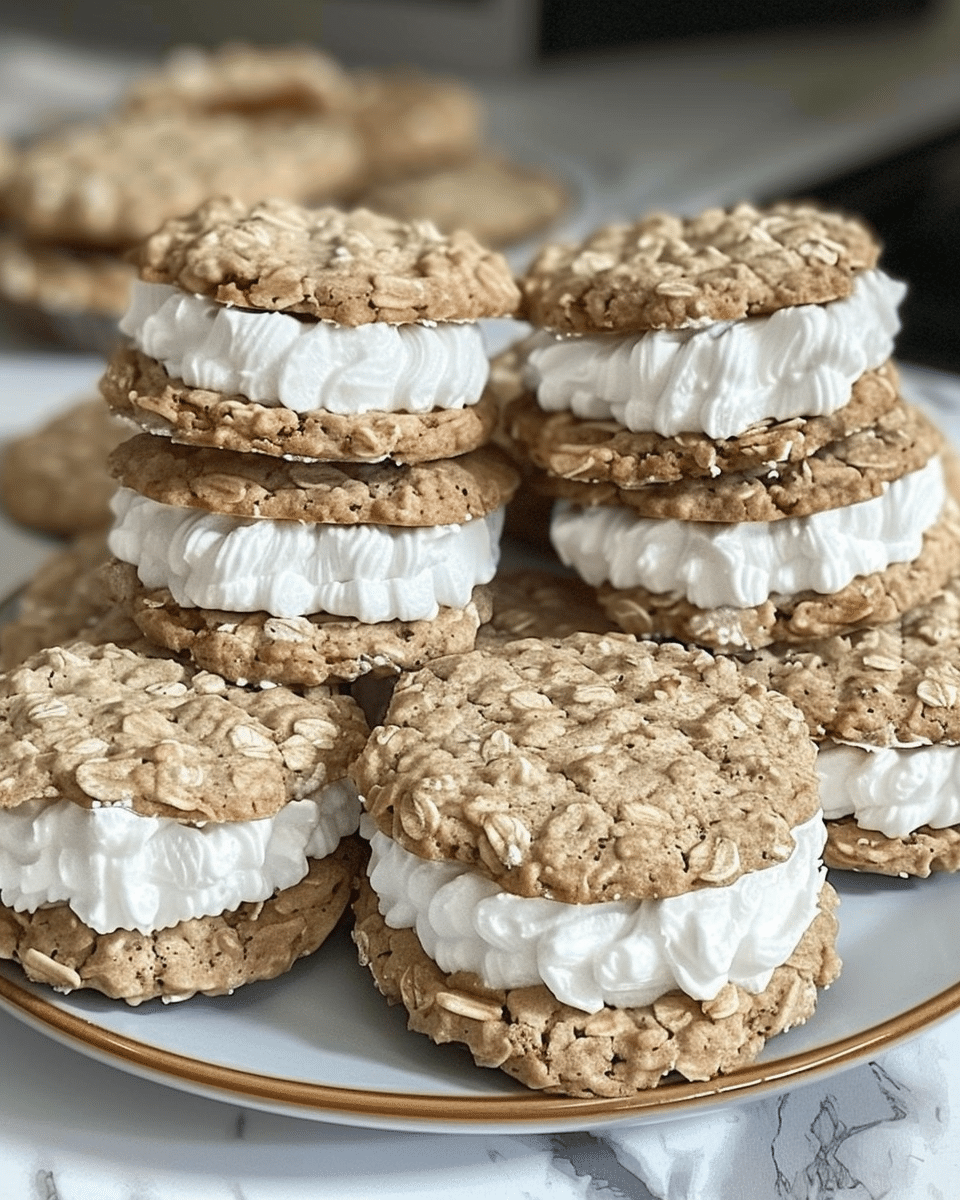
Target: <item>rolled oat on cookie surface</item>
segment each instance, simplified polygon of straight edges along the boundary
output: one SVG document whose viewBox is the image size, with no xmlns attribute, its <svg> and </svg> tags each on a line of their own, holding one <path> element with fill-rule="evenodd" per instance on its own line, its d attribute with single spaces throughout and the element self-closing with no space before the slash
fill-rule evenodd
<svg viewBox="0 0 960 1200">
<path fill-rule="evenodd" d="M 350 770 L 368 810 L 361 830 L 372 843 L 371 870 L 358 905 L 357 943 L 382 992 L 408 1009 L 411 1026 L 439 1041 L 464 1041 L 481 1065 L 498 1065 L 532 1087 L 578 1095 L 630 1095 L 677 1069 L 691 1078 L 707 1078 L 753 1059 L 767 1036 L 810 1015 L 818 988 L 835 977 L 833 898 L 819 861 L 823 837 L 812 744 L 798 710 L 775 693 L 751 683 L 733 661 L 673 645 L 654 646 L 622 634 L 582 634 L 562 639 L 526 638 L 443 659 L 400 679 L 385 717 Z M 709 968 L 695 946 L 716 951 Z"/>
</svg>

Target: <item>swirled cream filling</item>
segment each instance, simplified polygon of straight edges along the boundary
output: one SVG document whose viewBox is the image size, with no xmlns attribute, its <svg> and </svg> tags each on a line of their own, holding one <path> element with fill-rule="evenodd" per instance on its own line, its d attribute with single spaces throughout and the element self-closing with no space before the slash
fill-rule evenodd
<svg viewBox="0 0 960 1200">
<path fill-rule="evenodd" d="M 921 468 L 891 483 L 879 497 L 805 516 L 769 522 L 719 523 L 642 518 L 625 506 L 578 507 L 562 501 L 554 506 L 550 537 L 561 560 L 594 587 L 606 582 L 617 588 L 644 587 L 653 593 L 677 593 L 699 608 L 748 607 L 764 603 L 771 595 L 792 595 L 809 590 L 822 594 L 836 593 L 856 577 L 882 571 L 893 563 L 913 561 L 920 553 L 924 532 L 937 522 L 947 497 L 941 461 L 937 456 Z"/>
<path fill-rule="evenodd" d="M 474 587 L 492 580 L 497 565 L 504 512 L 499 508 L 484 518 L 459 524 L 412 528 L 372 525 L 341 525 L 240 518 L 159 503 L 123 487 L 112 498 L 115 522 L 108 539 L 112 554 L 137 567 L 139 578 L 147 588 L 167 587 L 179 605 L 237 612 L 265 611 L 273 616 L 290 618 L 323 612 L 371 623 L 395 620 L 433 619 L 442 605 L 461 609 L 469 603 Z"/>
<path fill-rule="evenodd" d="M 229 912 L 243 902 L 259 902 L 299 882 L 308 872 L 308 859 L 327 857 L 359 824 L 360 806 L 355 789 L 347 779 L 326 786 L 315 796 L 289 802 L 273 817 L 244 821 L 187 825 L 170 818 L 142 816 L 119 804 L 85 808 L 66 800 L 34 800 L 0 813 L 0 900 L 14 910 L 32 912 L 46 905 L 66 902 L 81 921 L 100 934 L 124 928 L 148 934 L 186 920 Z"/>
<path fill-rule="evenodd" d="M 136 281 L 133 285 L 129 308 L 119 325 L 141 351 L 162 363 L 168 374 L 191 386 L 230 395 L 238 394 L 266 406 L 281 406 L 301 413 L 322 410 L 342 414 L 382 411 L 428 412 L 434 409 L 459 409 L 479 401 L 490 369 L 479 325 L 475 322 L 395 325 L 377 322 L 351 328 L 326 321 L 304 321 L 286 313 L 253 311 L 223 305 L 168 285 Z"/>
<path fill-rule="evenodd" d="M 878 831 L 891 838 L 905 837 L 925 824 L 937 829 L 960 824 L 960 747 L 949 745 L 932 745 L 876 748 L 863 745 L 824 744 L 817 754 L 817 769 L 820 776 L 824 816 L 829 819 L 852 815 L 863 829 Z"/>
<path fill-rule="evenodd" d="M 459 863 L 422 860 L 379 832 L 369 816 L 361 818 L 361 833 L 369 839 L 373 851 L 368 874 L 386 924 L 392 928 L 414 928 L 423 948 L 444 972 L 474 971 L 487 986 L 504 989 L 543 984 L 561 1001 L 589 1013 L 604 1007 L 641 1007 L 677 987 L 696 1000 L 710 1000 L 730 981 L 756 994 L 768 985 L 774 969 L 788 959 L 818 911 L 818 899 L 825 873 L 820 859 L 826 832 L 820 814 L 793 830 L 795 849 L 787 861 L 743 876 L 728 886 L 705 888 L 667 899 L 620 901 L 581 905 L 510 895 L 491 880 Z"/>
<path fill-rule="evenodd" d="M 616 421 L 632 431 L 653 431 L 668 437 L 684 432 L 702 432 L 715 439 L 735 436 L 759 421 L 828 414 L 848 403 L 853 382 L 869 369 L 879 367 L 892 354 L 894 337 L 900 326 L 897 308 L 907 288 L 877 269 L 857 274 L 852 295 L 829 303 L 792 306 L 761 317 L 713 323 L 701 328 L 652 331 L 638 335 L 558 336 L 540 333 L 528 358 L 527 377 L 545 411 L 569 410 L 581 418 Z"/>
</svg>

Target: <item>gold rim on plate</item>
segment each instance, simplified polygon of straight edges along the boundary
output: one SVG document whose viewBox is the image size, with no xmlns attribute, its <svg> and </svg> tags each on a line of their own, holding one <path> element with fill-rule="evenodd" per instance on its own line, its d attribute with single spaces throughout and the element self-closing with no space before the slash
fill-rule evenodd
<svg viewBox="0 0 960 1200">
<path fill-rule="evenodd" d="M 671 1115 L 741 1093 L 806 1081 L 806 1077 L 846 1066 L 885 1049 L 960 1010 L 960 981 L 906 1011 L 855 1034 L 770 1063 L 757 1063 L 708 1082 L 667 1083 L 636 1096 L 621 1098 L 570 1098 L 530 1093 L 479 1096 L 471 1095 L 383 1092 L 259 1074 L 182 1055 L 106 1029 L 58 1006 L 0 974 L 0 1007 L 82 1051 L 90 1051 L 132 1071 L 172 1085 L 181 1084 L 216 1098 L 228 1098 L 301 1115 L 355 1117 L 392 1122 L 545 1124 L 554 1121 L 567 1125 L 642 1117 L 651 1113 Z"/>
</svg>

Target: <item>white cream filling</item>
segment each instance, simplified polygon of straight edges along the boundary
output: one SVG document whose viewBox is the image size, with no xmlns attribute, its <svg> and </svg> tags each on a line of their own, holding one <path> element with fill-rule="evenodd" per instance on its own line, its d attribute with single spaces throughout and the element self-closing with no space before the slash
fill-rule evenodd
<svg viewBox="0 0 960 1200">
<path fill-rule="evenodd" d="M 309 858 L 324 858 L 359 824 L 360 802 L 349 780 L 340 780 L 322 789 L 316 796 L 288 802 L 273 818 L 190 826 L 169 818 L 140 816 L 125 806 L 107 804 L 87 809 L 66 800 L 35 800 L 0 813 L 0 900 L 14 910 L 32 912 L 48 904 L 67 903 L 80 920 L 100 934 L 123 928 L 148 934 L 186 920 L 230 911 L 242 903 L 266 900 L 277 890 L 291 887 L 307 875 Z"/>
<path fill-rule="evenodd" d="M 134 281 L 129 308 L 119 326 L 145 354 L 162 362 L 168 374 L 191 386 L 228 394 L 239 394 L 263 405 L 282 406 L 301 413 L 322 410 L 343 414 L 383 411 L 428 412 L 435 408 L 458 409 L 478 402 L 488 377 L 489 365 L 479 324 L 471 322 L 397 325 L 375 322 L 357 327 L 302 320 L 285 313 L 256 312 L 223 305 L 170 286 Z"/>
<path fill-rule="evenodd" d="M 440 606 L 462 608 L 469 604 L 474 587 L 492 580 L 497 564 L 504 509 L 462 524 L 412 528 L 371 525 L 337 525 L 234 517 L 159 503 L 122 487 L 111 501 L 116 520 L 108 539 L 111 553 L 137 567 L 139 578 L 147 588 L 168 587 L 178 605 L 241 612 L 265 611 L 275 617 L 290 618 L 322 612 L 372 623 L 394 620 L 434 619 Z"/>
<path fill-rule="evenodd" d="M 937 456 L 921 468 L 891 483 L 879 497 L 805 516 L 769 522 L 718 523 L 642 518 L 625 506 L 580 507 L 558 501 L 551 522 L 551 539 L 561 560 L 594 587 L 606 582 L 619 589 L 641 586 L 653 592 L 680 594 L 699 608 L 750 607 L 764 603 L 772 594 L 792 595 L 808 590 L 827 595 L 838 591 L 856 577 L 884 570 L 892 563 L 913 561 L 920 553 L 924 532 L 937 521 L 947 498 L 941 461 Z"/>
<path fill-rule="evenodd" d="M 924 825 L 941 828 L 960 824 L 960 747 L 949 745 L 929 745 L 909 747 L 877 747 L 830 744 L 821 746 L 817 759 L 824 816 L 833 819 L 852 814 L 863 829 L 878 831 L 889 837 L 904 837 Z"/>
<path fill-rule="evenodd" d="M 878 367 L 890 356 L 899 323 L 897 309 L 906 289 L 879 270 L 859 273 L 851 296 L 833 302 L 784 308 L 768 316 L 715 323 L 699 328 L 637 334 L 559 337 L 546 333 L 538 335 L 528 361 L 528 380 L 536 389 L 540 406 L 547 411 L 571 410 L 578 417 L 616 421 L 634 431 L 654 431 L 666 436 L 698 430 L 713 438 L 733 437 L 759 421 L 828 414 L 848 403 L 853 382 L 868 369 Z"/>
<path fill-rule="evenodd" d="M 361 819 L 361 833 L 371 840 L 370 880 L 387 926 L 414 929 L 425 951 L 445 973 L 473 971 L 490 987 L 511 988 L 544 984 L 560 1001 L 592 1013 L 604 1006 L 631 1007 L 652 1003 L 657 997 L 677 987 L 696 1000 L 711 1000 L 728 981 L 755 993 L 766 987 L 775 968 L 787 960 L 817 913 L 819 893 L 825 873 L 820 860 L 826 832 L 820 814 L 793 830 L 796 847 L 788 861 L 743 876 L 733 884 L 655 901 L 620 901 L 581 905 L 510 895 L 487 878 L 459 863 L 421 860 L 378 831 L 368 815 Z"/>
</svg>

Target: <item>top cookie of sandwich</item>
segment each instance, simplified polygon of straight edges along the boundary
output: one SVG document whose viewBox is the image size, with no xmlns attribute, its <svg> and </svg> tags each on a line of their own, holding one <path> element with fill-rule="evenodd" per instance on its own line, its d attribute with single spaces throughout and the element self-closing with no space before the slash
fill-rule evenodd
<svg viewBox="0 0 960 1200">
<path fill-rule="evenodd" d="M 359 707 L 350 698 L 319 687 L 301 695 L 281 687 L 258 691 L 228 686 L 220 677 L 193 669 L 169 658 L 149 657 L 111 645 L 74 645 L 43 650 L 0 678 L 0 809 L 37 799 L 64 798 L 84 807 L 119 803 L 143 815 L 170 817 L 186 822 L 249 820 L 273 815 L 290 800 L 302 798 L 345 776 L 347 764 L 365 742 L 366 726 Z"/>
<path fill-rule="evenodd" d="M 638 332 L 654 329 L 675 329 L 769 313 L 788 306 L 832 301 L 850 295 L 854 273 L 875 266 L 880 247 L 862 223 L 806 204 L 782 203 L 761 210 L 745 202 L 729 210 L 710 209 L 691 219 L 656 212 L 634 223 L 607 225 L 577 245 L 555 244 L 542 248 L 523 281 L 524 314 L 533 324 L 562 332 Z"/>
<path fill-rule="evenodd" d="M 484 248 L 464 230 L 444 237 L 428 222 L 400 222 L 362 209 L 346 212 L 329 207 L 310 210 L 276 198 L 249 206 L 234 198 L 222 197 L 210 200 L 185 217 L 168 220 L 133 253 L 144 281 L 172 284 L 223 303 L 261 310 L 299 313 L 353 327 L 373 322 L 456 321 L 508 315 L 517 307 L 519 293 L 505 258 Z"/>
<path fill-rule="evenodd" d="M 350 770 L 379 829 L 421 858 L 454 860 L 475 867 L 512 894 L 576 903 L 665 896 L 732 882 L 743 874 L 787 859 L 793 850 L 792 829 L 819 811 L 814 747 L 799 711 L 782 697 L 747 678 L 733 662 L 671 644 L 653 645 L 624 635 L 579 633 L 562 640 L 525 639 L 439 659 L 400 680 L 384 720 Z"/>
</svg>

